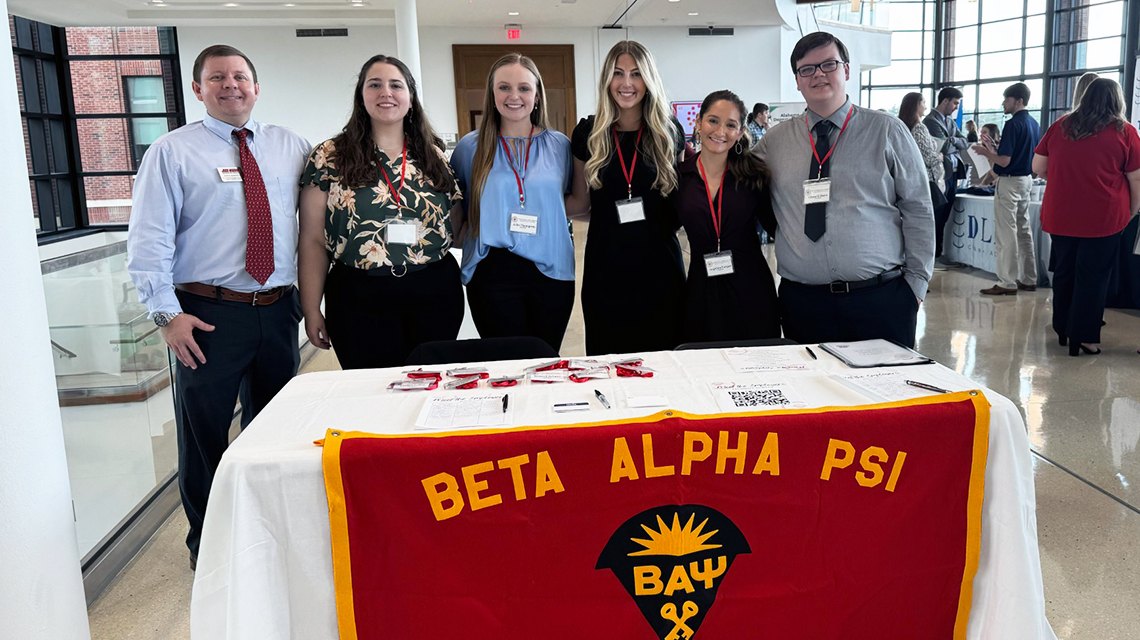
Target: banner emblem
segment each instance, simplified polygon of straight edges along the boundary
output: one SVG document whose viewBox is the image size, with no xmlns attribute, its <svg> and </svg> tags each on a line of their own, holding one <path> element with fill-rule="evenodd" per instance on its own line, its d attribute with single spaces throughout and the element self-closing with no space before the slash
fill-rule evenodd
<svg viewBox="0 0 1140 640">
<path fill-rule="evenodd" d="M 633 599 L 660 640 L 691 640 L 699 629 L 714 601 L 720 585 L 737 555 L 752 552 L 741 530 L 724 514 L 705 505 L 667 505 L 644 511 L 629 519 L 616 530 L 599 556 L 595 569 L 610 569 Z"/>
</svg>

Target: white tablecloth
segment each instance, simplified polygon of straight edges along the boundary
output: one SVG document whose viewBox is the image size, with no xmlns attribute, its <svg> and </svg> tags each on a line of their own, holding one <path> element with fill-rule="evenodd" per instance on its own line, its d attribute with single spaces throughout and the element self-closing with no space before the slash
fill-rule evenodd
<svg viewBox="0 0 1140 640">
<path fill-rule="evenodd" d="M 996 246 L 994 242 L 994 197 L 963 194 L 958 193 L 944 239 L 944 253 L 948 259 L 966 264 L 996 274 Z M 1051 274 L 1048 268 L 1049 254 L 1051 250 L 1051 237 L 1041 229 L 1041 201 L 1036 201 L 1029 204 L 1030 227 L 1034 242 L 1038 275 L 1038 286 L 1050 286 Z"/>
<path fill-rule="evenodd" d="M 191 605 L 191 635 L 194 640 L 323 640 L 337 637 L 329 524 L 320 449 L 311 444 L 330 428 L 388 433 L 409 432 L 428 392 L 386 393 L 386 384 L 400 377 L 398 369 L 306 374 L 291 381 L 228 450 L 215 477 L 203 534 Z M 1013 403 L 992 391 L 984 390 L 992 405 L 981 549 L 967 638 L 974 640 L 1056 640 L 1045 615 L 1037 536 L 1033 474 L 1025 426 Z M 510 392 L 516 425 L 564 424 L 570 415 L 582 422 L 648 416 L 662 409 L 627 409 L 626 398 L 629 392 L 667 396 L 671 408 L 693 413 L 719 413 L 708 382 L 790 380 L 813 406 L 869 404 L 867 399 L 825 376 L 849 368 L 818 349 L 819 361 L 808 361 L 802 347 L 772 347 L 796 351 L 810 364 L 810 371 L 776 374 L 736 374 L 719 350 L 650 353 L 645 364 L 658 371 L 653 379 L 611 379 L 583 385 L 569 383 L 517 387 Z M 971 381 L 940 365 L 905 367 L 908 377 L 954 390 L 977 388 Z M 592 400 L 595 387 L 607 395 L 615 409 L 569 414 L 552 414 L 552 401 Z M 533 361 L 489 364 L 492 376 L 517 373 Z"/>
</svg>

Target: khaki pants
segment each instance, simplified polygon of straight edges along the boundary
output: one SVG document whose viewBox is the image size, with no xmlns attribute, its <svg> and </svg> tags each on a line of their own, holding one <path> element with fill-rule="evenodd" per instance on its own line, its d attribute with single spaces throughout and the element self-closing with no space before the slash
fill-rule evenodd
<svg viewBox="0 0 1140 640">
<path fill-rule="evenodd" d="M 994 204 L 994 234 L 996 254 L 996 274 L 998 278 L 998 286 L 1005 288 L 1016 288 L 1018 281 L 1025 285 L 1037 285 L 1036 259 L 1029 217 L 1029 205 L 1032 176 L 998 176 Z"/>
</svg>

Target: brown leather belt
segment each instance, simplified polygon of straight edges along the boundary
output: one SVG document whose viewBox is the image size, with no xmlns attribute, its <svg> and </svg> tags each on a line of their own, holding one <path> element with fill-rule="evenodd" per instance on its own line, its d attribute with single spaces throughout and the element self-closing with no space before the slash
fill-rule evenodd
<svg viewBox="0 0 1140 640">
<path fill-rule="evenodd" d="M 278 300 L 288 291 L 289 287 L 284 286 L 257 292 L 239 292 L 222 287 L 197 283 L 175 284 L 176 289 L 195 295 L 211 299 L 238 302 L 258 306 L 264 306 L 273 304 Z"/>
</svg>

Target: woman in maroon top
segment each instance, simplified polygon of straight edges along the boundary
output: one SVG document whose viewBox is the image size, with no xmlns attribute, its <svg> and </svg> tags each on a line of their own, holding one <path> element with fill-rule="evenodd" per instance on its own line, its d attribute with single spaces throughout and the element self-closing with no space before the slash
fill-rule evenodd
<svg viewBox="0 0 1140 640">
<path fill-rule="evenodd" d="M 1110 79 L 1100 77 L 1089 86 L 1076 109 L 1053 124 L 1037 146 L 1033 163 L 1033 172 L 1048 179 L 1041 216 L 1044 230 L 1052 235 L 1052 261 L 1054 265 L 1053 327 L 1062 346 L 1068 344 L 1070 356 L 1099 353 L 1100 329 L 1112 267 L 1117 257 L 1121 233 L 1140 206 L 1140 137 L 1124 116 L 1124 97 L 1118 84 Z"/>
<path fill-rule="evenodd" d="M 769 171 L 764 162 L 750 152 L 744 134 L 748 113 L 741 99 L 729 91 L 718 91 L 709 95 L 702 104 L 696 126 L 701 142 L 701 152 L 680 164 L 678 189 L 672 194 L 679 222 L 686 230 L 690 248 L 690 265 L 686 289 L 686 310 L 683 335 L 686 342 L 743 340 L 781 337 L 777 297 L 772 275 L 762 251 L 756 227 L 757 219 L 770 234 L 775 232 L 775 223 L 768 188 Z"/>
</svg>

